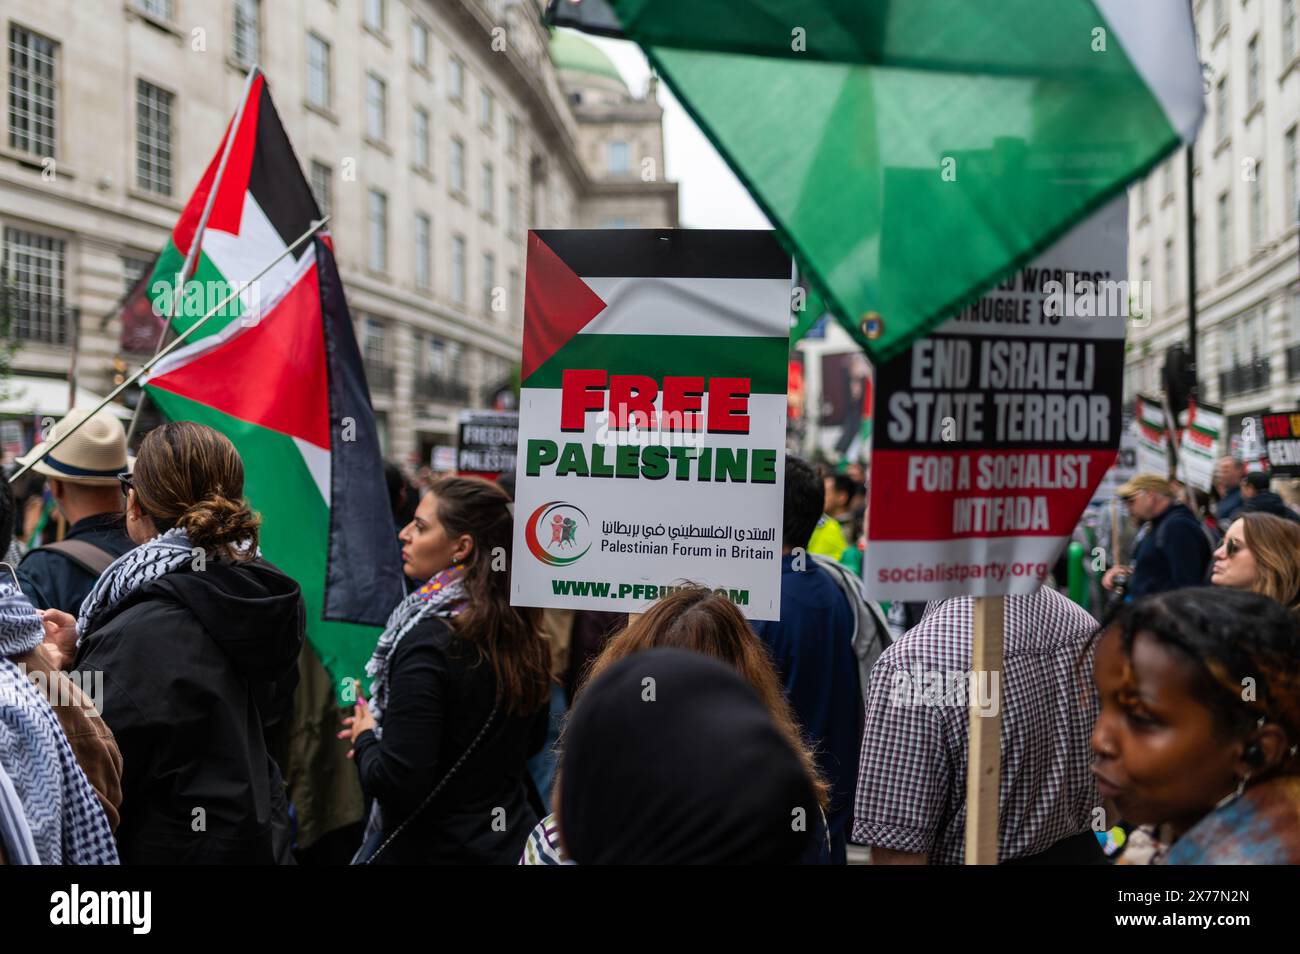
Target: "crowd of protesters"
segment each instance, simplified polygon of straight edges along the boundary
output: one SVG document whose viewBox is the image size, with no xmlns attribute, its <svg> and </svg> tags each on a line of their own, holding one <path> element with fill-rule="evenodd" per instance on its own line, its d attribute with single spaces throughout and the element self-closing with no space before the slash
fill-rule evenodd
<svg viewBox="0 0 1300 954">
<path fill-rule="evenodd" d="M 1157 475 L 1137 475 L 1117 491 L 1139 529 L 1132 555 L 1104 573 L 1113 606 L 1101 621 L 1051 585 L 1006 600 L 1002 668 L 989 674 L 972 671 L 973 599 L 884 606 L 866 597 L 860 578 L 869 475 L 861 465 L 823 472 L 794 456 L 786 458 L 780 619 L 749 622 L 725 596 L 687 584 L 637 616 L 512 606 L 508 562 L 514 528 L 513 483 L 386 469 L 395 543 L 409 586 L 376 641 L 353 705 L 321 720 L 311 713 L 316 672 L 299 585 L 260 556 L 260 519 L 244 496 L 243 462 L 227 438 L 198 423 L 169 423 L 148 432 L 132 462 L 117 418 L 75 412 L 55 428 L 81 427 L 31 468 L 35 478 L 0 488 L 0 533 L 10 556 L 0 575 L 0 861 L 7 863 L 317 863 L 304 838 L 305 818 L 327 818 L 329 792 L 354 787 L 362 807 L 351 825 L 336 827 L 334 860 L 362 864 L 841 863 L 861 853 L 877 864 L 955 864 L 964 860 L 970 711 L 997 713 L 1002 721 L 998 861 L 1009 864 L 1300 863 L 1300 515 L 1266 479 L 1228 458 L 1218 464 L 1214 499 Z M 321 784 L 288 783 L 306 751 L 344 758 L 349 776 Z"/>
</svg>

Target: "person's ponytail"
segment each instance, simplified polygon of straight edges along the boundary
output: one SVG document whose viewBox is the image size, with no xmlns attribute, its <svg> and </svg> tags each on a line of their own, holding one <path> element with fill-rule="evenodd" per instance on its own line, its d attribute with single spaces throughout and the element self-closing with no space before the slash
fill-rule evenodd
<svg viewBox="0 0 1300 954">
<path fill-rule="evenodd" d="M 232 500 L 219 493 L 212 493 L 188 508 L 176 521 L 176 525 L 186 531 L 192 546 L 223 554 L 234 560 L 250 558 L 256 551 L 261 520 L 248 506 L 245 500 Z"/>
</svg>

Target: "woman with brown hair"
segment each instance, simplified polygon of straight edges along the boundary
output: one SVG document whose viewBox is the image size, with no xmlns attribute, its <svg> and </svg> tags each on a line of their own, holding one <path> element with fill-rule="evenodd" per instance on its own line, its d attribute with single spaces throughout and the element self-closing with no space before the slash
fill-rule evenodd
<svg viewBox="0 0 1300 954">
<path fill-rule="evenodd" d="M 281 773 L 268 747 L 267 733 L 288 715 L 297 678 L 297 658 L 304 634 L 305 612 L 298 584 L 258 556 L 259 519 L 243 497 L 243 463 L 231 442 L 215 430 L 193 422 L 171 422 L 154 429 L 143 439 L 133 472 L 118 475 L 127 496 L 126 529 L 137 546 L 108 566 L 83 604 L 78 619 L 54 609 L 44 612 L 48 640 L 84 675 L 103 672 L 102 714 L 121 750 L 123 762 L 121 819 L 116 834 L 123 863 L 273 863 L 290 861 L 288 812 Z"/>
<path fill-rule="evenodd" d="M 550 672 L 550 651 L 536 628 L 535 611 L 510 606 L 510 574 L 504 561 L 513 541 L 510 499 L 498 485 L 477 478 L 444 478 L 435 482 L 401 533 L 403 568 L 409 579 L 427 581 L 393 610 L 366 671 L 373 680 L 369 700 L 360 700 L 340 737 L 350 737 L 363 788 L 372 805 L 363 845 L 355 860 L 362 863 L 514 863 L 538 816 L 528 797 L 526 760 L 541 748 L 547 731 Z"/>
<path fill-rule="evenodd" d="M 776 729 L 799 757 L 822 812 L 829 804 L 830 787 L 818 773 L 812 752 L 807 747 L 765 647 L 732 601 L 701 586 L 685 586 L 654 604 L 648 611 L 632 619 L 627 627 L 609 639 L 602 653 L 595 659 L 582 679 L 582 687 L 592 684 L 598 676 L 619 661 L 654 648 L 674 648 L 692 651 L 718 660 L 733 668 L 751 687 L 770 714 Z M 534 831 L 520 863 L 554 863 L 564 859 L 558 850 L 554 816 L 549 816 Z"/>
<path fill-rule="evenodd" d="M 1300 523 L 1260 512 L 1245 512 L 1232 523 L 1220 547 L 1215 551 L 1211 579 L 1212 584 L 1261 594 L 1275 600 L 1294 612 L 1300 611 Z"/>
</svg>

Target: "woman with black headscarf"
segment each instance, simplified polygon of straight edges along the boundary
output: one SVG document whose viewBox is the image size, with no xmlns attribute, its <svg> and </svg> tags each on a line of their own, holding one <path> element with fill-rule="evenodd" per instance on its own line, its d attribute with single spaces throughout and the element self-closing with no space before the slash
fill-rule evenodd
<svg viewBox="0 0 1300 954">
<path fill-rule="evenodd" d="M 561 840 L 567 855 L 579 864 L 760 864 L 795 863 L 804 855 L 819 807 L 803 762 L 774 724 L 766 705 L 731 668 L 696 653 L 674 649 L 651 649 L 617 662 L 592 682 L 580 696 L 566 730 L 557 798 Z"/>
</svg>

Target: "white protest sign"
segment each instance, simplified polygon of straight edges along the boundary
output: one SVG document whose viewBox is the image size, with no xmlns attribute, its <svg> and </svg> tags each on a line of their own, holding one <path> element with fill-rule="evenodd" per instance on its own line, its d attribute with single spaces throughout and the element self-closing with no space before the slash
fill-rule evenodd
<svg viewBox="0 0 1300 954">
<path fill-rule="evenodd" d="M 1168 472 L 1166 417 L 1160 399 L 1140 394 L 1136 398 L 1136 409 L 1135 418 L 1138 430 L 1137 467 L 1138 473 L 1166 477 Z"/>
<path fill-rule="evenodd" d="M 683 582 L 701 583 L 727 596 L 750 618 L 779 619 L 791 262 L 769 231 L 564 230 L 529 233 L 511 594 L 513 604 L 639 612 Z"/>
<path fill-rule="evenodd" d="M 916 601 L 961 595 L 992 596 L 1036 591 L 1115 457 L 1120 440 L 1123 345 L 1130 296 L 1126 276 L 1127 202 L 1120 198 L 1092 216 L 1025 267 L 893 361 L 878 367 L 871 490 L 864 581 L 873 598 Z"/>
<path fill-rule="evenodd" d="M 1192 400 L 1189 404 L 1187 425 L 1181 436 L 1177 477 L 1185 484 L 1207 493 L 1211 491 L 1215 466 L 1220 453 L 1220 439 L 1224 429 L 1224 418 L 1222 408 Z"/>
</svg>

